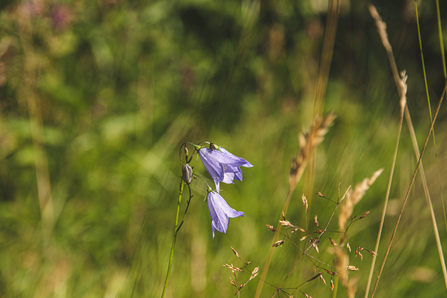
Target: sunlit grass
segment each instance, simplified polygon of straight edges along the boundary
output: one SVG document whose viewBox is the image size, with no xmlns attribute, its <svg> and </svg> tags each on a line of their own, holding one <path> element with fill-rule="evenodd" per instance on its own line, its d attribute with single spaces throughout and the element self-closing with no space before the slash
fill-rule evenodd
<svg viewBox="0 0 447 298">
<path fill-rule="evenodd" d="M 212 237 L 205 190 L 192 183 L 193 200 L 178 237 L 166 297 L 232 297 L 237 290 L 228 279 L 234 275 L 223 264 L 241 265 L 230 247 L 234 247 L 244 261 L 250 260 L 249 274 L 238 280 L 238 286 L 246 281 L 256 266 L 261 273 L 274 235 L 264 224 L 276 226 L 287 195 L 290 161 L 299 147 L 298 133 L 312 122 L 327 3 L 278 1 L 264 4 L 253 1 L 200 2 L 190 1 L 174 4 L 161 1 L 148 3 L 116 1 L 51 3 L 47 1 L 7 2 L 0 4 L 0 274 L 0 295 L 6 297 L 161 297 L 170 253 L 181 172 L 178 160 L 178 146 L 185 141 L 207 140 L 216 142 L 250 161 L 255 166 L 244 174 L 244 182 L 225 189 L 223 195 L 246 216 L 230 223 L 227 233 Z M 321 226 L 330 218 L 334 205 L 313 193 L 319 191 L 330 199 L 340 198 L 349 185 L 354 186 L 382 166 L 385 170 L 354 209 L 355 216 L 370 210 L 370 214 L 350 228 L 349 235 L 365 248 L 373 249 L 377 236 L 399 128 L 400 103 L 386 55 L 365 3 L 352 2 L 350 7 L 341 7 L 331 65 L 324 100 L 323 114 L 331 110 L 338 117 L 317 150 L 311 204 L 306 217 L 301 200 L 306 181 L 300 179 L 290 200 L 286 218 L 293 224 L 311 227 L 316 213 Z M 399 70 L 407 69 L 408 104 L 420 150 L 432 122 L 425 97 L 437 104 L 445 84 L 445 71 L 442 35 L 442 3 L 420 3 L 418 14 L 393 2 L 377 8 L 386 22 Z M 445 290 L 431 218 L 418 173 L 377 288 L 376 297 L 444 296 Z M 404 124 L 377 259 L 381 263 L 417 163 L 410 135 Z M 423 163 L 437 225 L 441 224 L 445 155 L 445 111 L 442 106 L 435 127 L 437 144 L 428 143 Z M 261 297 L 271 297 L 299 257 L 296 246 L 286 244 L 275 250 Z M 350 264 L 361 270 L 350 273 L 350 278 L 358 276 L 357 297 L 365 294 L 371 257 L 364 254 L 364 262 L 350 254 Z M 296 287 L 311 278 L 314 267 L 302 262 L 283 286 Z M 299 289 L 313 297 L 332 297 L 331 289 L 320 280 L 303 284 Z M 332 265 L 331 242 L 320 245 L 319 258 Z M 260 274 L 241 290 L 241 297 L 254 297 Z M 422 67 L 416 27 L 424 50 L 425 72 Z M 45 199 L 50 194 L 53 212 L 45 213 Z M 440 228 L 439 242 L 446 249 L 445 230 Z M 345 297 L 345 291 L 339 283 L 337 297 Z M 195 159 L 190 164 L 205 175 Z"/>
</svg>

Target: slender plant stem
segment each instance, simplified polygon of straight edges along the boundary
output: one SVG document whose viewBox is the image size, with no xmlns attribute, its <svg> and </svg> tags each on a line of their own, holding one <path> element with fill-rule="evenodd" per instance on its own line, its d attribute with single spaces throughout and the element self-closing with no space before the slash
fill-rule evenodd
<svg viewBox="0 0 447 298">
<path fill-rule="evenodd" d="M 442 188 L 440 169 L 438 157 L 438 154 L 435 137 L 435 132 L 433 129 L 433 138 L 435 153 L 436 162 L 438 175 L 438 184 L 440 189 L 440 193 L 443 211 L 444 221 L 446 232 L 447 230 L 447 217 Z M 438 25 L 439 38 L 440 42 L 440 48 L 442 60 L 444 76 L 445 80 L 447 80 L 447 76 L 446 67 L 444 46 L 440 14 L 439 4 L 439 0 L 436 0 L 437 15 Z M 417 8 L 417 3 L 415 0 L 416 15 L 416 19 L 418 20 L 417 24 L 419 39 L 420 48 L 421 52 L 422 63 L 424 67 L 423 69 L 426 88 L 428 91 L 428 86 L 426 78 L 424 62 L 422 48 L 422 44 L 420 35 L 419 20 Z M 432 115 L 430 102 L 427 90 L 427 96 L 428 104 L 430 115 L 430 121 L 432 121 Z"/>
<path fill-rule="evenodd" d="M 278 222 L 276 230 L 273 239 L 272 244 L 270 247 L 269 253 L 263 269 L 257 289 L 255 297 L 258 298 L 262 292 L 263 284 L 265 280 L 268 270 L 272 257 L 273 256 L 274 248 L 273 244 L 275 244 L 279 237 L 282 226 L 282 224 Z M 282 220 L 282 214 L 286 214 L 290 201 L 292 195 L 295 188 L 295 186 L 290 186 L 288 194 L 286 200 L 283 207 L 281 215 L 279 220 Z"/>
<path fill-rule="evenodd" d="M 374 297 L 375 292 L 385 265 L 392 244 L 399 224 L 410 193 L 412 187 L 417 173 L 421 164 L 422 158 L 425 152 L 426 147 L 432 132 L 433 127 L 438 115 L 441 105 L 443 101 L 447 85 L 446 86 L 440 100 L 435 114 L 425 141 L 416 167 L 414 172 L 406 195 L 394 229 L 382 264 L 372 293 L 371 298 Z M 444 271 L 444 266 L 443 269 Z"/>
<path fill-rule="evenodd" d="M 422 152 L 420 155 L 419 152 L 416 137 L 408 108 L 408 106 L 405 106 L 405 115 L 407 124 L 409 128 L 411 138 L 418 163 L 416 170 L 419 169 L 426 199 L 430 209 L 436 241 L 445 283 L 447 288 L 447 270 L 444 259 L 441 243 L 434 213 L 423 168 L 422 160 L 421 160 L 426 144 L 425 144 Z M 392 49 L 387 36 L 385 23 L 381 19 L 374 6 L 370 5 L 369 8 L 372 16 L 375 20 L 381 39 L 388 56 L 395 81 L 399 94 L 402 98 L 404 90 L 400 87 L 401 84 L 397 68 Z M 373 290 L 372 297 L 373 297 L 383 269 L 387 256 L 401 217 L 401 214 L 400 214 L 393 233 L 388 249 Z M 433 127 L 436 117 L 445 94 L 447 85 L 446 85 L 438 105 L 438 109 L 433 120 L 430 114 L 430 119 L 432 123 L 430 130 L 434 137 Z M 421 45 L 421 55 L 425 79 L 426 77 L 422 49 Z M 404 201 L 401 212 L 403 212 L 409 193 L 407 193 L 407 196 Z M 417 5 L 415 2 L 415 7 L 417 19 L 418 19 L 417 10 Z M 412 180 L 410 187 L 411 188 L 414 181 Z M 425 80 L 426 89 L 427 87 L 427 81 Z M 430 136 L 426 136 L 428 141 Z M 419 22 L 418 24 L 418 33 L 419 31 Z M 369 293 L 366 290 L 366 295 Z M 436 149 L 436 142 L 435 144 L 435 151 Z M 415 171 L 415 176 L 417 171 Z"/>
<path fill-rule="evenodd" d="M 403 119 L 403 114 L 404 110 L 402 108 L 401 112 L 399 128 L 398 133 L 395 150 L 393 160 L 390 174 L 387 189 L 384 206 L 383 207 L 382 215 L 378 232 L 374 251 L 378 253 L 379 246 L 385 218 L 391 187 L 396 163 L 399 144 L 402 129 Z M 373 255 L 370 270 L 368 281 L 365 293 L 365 298 L 367 298 L 369 293 L 370 288 L 373 274 L 376 260 L 378 255 Z"/>
<path fill-rule="evenodd" d="M 436 0 L 437 15 L 438 25 L 438 33 L 440 44 L 440 51 L 441 49 L 443 68 L 444 77 L 447 81 L 447 73 L 445 57 L 444 45 L 441 21 L 439 4 L 439 0 Z"/>
<path fill-rule="evenodd" d="M 335 277 L 335 279 L 333 292 L 333 296 L 331 297 L 336 298 L 337 296 L 338 286 L 339 278 L 337 274 Z"/>
<path fill-rule="evenodd" d="M 174 252 L 176 239 L 178 231 L 178 225 L 179 215 L 182 197 L 183 191 L 184 182 L 182 178 L 181 180 L 180 192 L 179 194 L 177 210 L 176 214 L 175 225 L 174 234 L 172 243 L 170 256 L 167 273 L 165 282 L 162 294 L 162 298 L 166 295 L 165 294 L 169 278 L 173 259 Z"/>
</svg>

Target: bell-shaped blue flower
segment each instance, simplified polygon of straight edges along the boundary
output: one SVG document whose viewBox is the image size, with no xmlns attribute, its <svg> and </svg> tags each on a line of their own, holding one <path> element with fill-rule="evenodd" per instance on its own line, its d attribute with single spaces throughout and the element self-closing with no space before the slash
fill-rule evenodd
<svg viewBox="0 0 447 298">
<path fill-rule="evenodd" d="M 219 193 L 209 189 L 207 197 L 208 206 L 211 220 L 213 239 L 215 235 L 215 229 L 222 233 L 226 233 L 228 226 L 229 222 L 229 218 L 234 218 L 244 216 L 244 213 L 240 211 L 236 211 L 235 209 L 231 208 L 225 200 Z"/>
<path fill-rule="evenodd" d="M 253 165 L 244 159 L 236 156 L 229 152 L 225 149 L 212 144 L 210 147 L 214 149 L 199 147 L 198 152 L 203 164 L 208 172 L 211 176 L 216 186 L 216 189 L 219 193 L 219 182 L 223 182 L 229 184 L 234 183 L 234 179 L 242 181 L 242 172 L 240 167 L 253 167 Z"/>
</svg>

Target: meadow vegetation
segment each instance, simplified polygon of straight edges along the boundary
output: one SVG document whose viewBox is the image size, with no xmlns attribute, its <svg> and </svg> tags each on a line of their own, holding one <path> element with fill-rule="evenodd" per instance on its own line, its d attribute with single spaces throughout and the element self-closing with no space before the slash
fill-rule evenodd
<svg viewBox="0 0 447 298">
<path fill-rule="evenodd" d="M 375 297 L 444 297 L 447 289 L 438 250 L 447 248 L 447 223 L 444 211 L 447 169 L 446 107 L 442 104 L 423 156 L 424 175 L 418 171 L 410 191 L 411 182 L 418 164 L 407 123 L 411 123 L 421 152 L 446 83 L 444 46 L 447 35 L 447 4 L 429 1 L 414 1 L 372 1 L 384 21 L 398 72 L 406 71 L 406 105 L 412 120 L 401 118 L 401 89 L 397 86 L 387 52 L 366 1 L 309 1 L 191 0 L 181 1 L 69 0 L 61 1 L 39 0 L 20 1 L 4 0 L 0 7 L 0 297 L 160 297 L 165 282 L 182 171 L 178 148 L 185 142 L 211 141 L 252 163 L 254 167 L 243 171 L 243 181 L 220 189 L 227 202 L 246 216 L 231 220 L 226 234 L 212 235 L 204 184 L 195 178 L 190 185 L 193 196 L 184 222 L 178 234 L 166 297 L 233 297 L 255 297 L 279 221 L 282 228 L 272 254 L 261 297 L 272 297 L 281 284 L 276 297 L 306 297 L 340 297 L 365 296 L 372 257 L 377 254 L 372 287 L 399 217 L 400 221 L 376 291 Z M 333 117 L 306 158 L 306 167 L 300 177 L 295 176 L 301 151 L 317 120 Z M 395 165 L 379 249 L 374 251 L 394 159 Z M 340 280 L 335 291 L 331 291 L 331 280 L 341 279 L 344 263 L 357 268 L 346 273 L 353 284 Z M 342 207 L 347 197 L 354 198 L 357 184 L 365 194 L 350 207 Z M 200 159 L 193 158 L 190 164 L 196 174 L 208 177 Z M 426 180 L 432 203 L 427 203 L 422 177 Z M 401 123 L 402 127 L 396 158 L 395 151 Z M 440 231 L 438 244 L 433 227 Z M 349 224 L 348 239 L 342 231 Z M 420 29 L 423 61 L 418 35 Z M 381 176 L 372 176 L 381 168 Z M 308 241 L 322 237 L 319 243 Z M 287 199 L 287 213 L 282 216 Z M 252 278 L 239 292 L 238 288 Z M 332 275 L 323 268 L 340 274 Z"/>
</svg>

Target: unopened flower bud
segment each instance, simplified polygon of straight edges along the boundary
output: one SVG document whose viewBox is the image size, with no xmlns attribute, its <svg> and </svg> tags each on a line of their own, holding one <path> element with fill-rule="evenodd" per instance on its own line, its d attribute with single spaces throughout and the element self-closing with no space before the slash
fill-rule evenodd
<svg viewBox="0 0 447 298">
<path fill-rule="evenodd" d="M 185 164 L 183 165 L 182 166 L 182 172 L 183 180 L 188 184 L 190 184 L 193 176 L 193 172 L 191 166 L 190 168 L 189 164 Z"/>
</svg>

